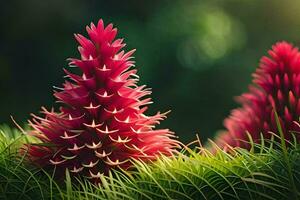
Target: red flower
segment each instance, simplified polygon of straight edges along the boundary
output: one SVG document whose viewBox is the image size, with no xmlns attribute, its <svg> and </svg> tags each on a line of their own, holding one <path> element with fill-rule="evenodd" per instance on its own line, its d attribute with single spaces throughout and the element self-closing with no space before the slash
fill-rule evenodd
<svg viewBox="0 0 300 200">
<path fill-rule="evenodd" d="M 63 85 L 62 91 L 57 91 L 53 94 L 62 105 L 59 112 L 49 111 L 43 108 L 44 119 L 34 115 L 30 123 L 34 130 L 32 134 L 41 140 L 45 145 L 29 144 L 29 159 L 43 167 L 56 166 L 57 171 L 64 172 L 66 168 L 71 172 L 92 178 L 98 178 L 101 173 L 106 173 L 112 168 L 120 167 L 125 169 L 131 165 L 129 161 L 132 158 L 144 160 L 154 160 L 160 154 L 170 155 L 178 145 L 178 142 L 172 139 L 173 133 L 166 129 L 153 130 L 160 120 L 165 119 L 165 114 L 158 113 L 153 116 L 146 116 L 147 105 L 152 103 L 150 98 L 143 98 L 152 92 L 144 86 L 136 86 L 139 78 L 136 74 L 137 70 L 133 68 L 134 64 L 131 57 L 135 50 L 126 52 L 120 50 L 125 46 L 122 39 L 115 39 L 118 30 L 110 23 L 106 28 L 100 19 L 96 27 L 92 22 L 91 27 L 86 27 L 90 40 L 79 34 L 74 35 L 80 45 L 78 49 L 81 55 L 81 59 L 70 59 L 69 67 L 78 67 L 81 72 L 80 76 L 65 70 L 68 80 Z"/>
<path fill-rule="evenodd" d="M 268 140 L 271 136 L 271 132 L 278 133 L 278 129 L 276 123 L 274 111 L 278 113 L 279 119 L 286 139 L 290 140 L 292 136 L 291 131 L 300 131 L 300 127 L 294 122 L 299 120 L 300 112 L 300 103 L 299 99 L 300 95 L 300 54 L 297 48 L 286 42 L 280 42 L 275 44 L 269 52 L 269 57 L 262 57 L 259 67 L 253 75 L 254 78 L 253 83 L 249 88 L 249 92 L 243 94 L 236 100 L 243 105 L 241 107 L 232 111 L 231 116 L 224 120 L 224 124 L 228 131 L 217 138 L 217 144 L 223 146 L 227 143 L 233 146 L 239 146 L 249 148 L 249 144 L 244 141 L 249 141 L 248 132 L 255 142 L 259 142 L 261 133 Z"/>
</svg>

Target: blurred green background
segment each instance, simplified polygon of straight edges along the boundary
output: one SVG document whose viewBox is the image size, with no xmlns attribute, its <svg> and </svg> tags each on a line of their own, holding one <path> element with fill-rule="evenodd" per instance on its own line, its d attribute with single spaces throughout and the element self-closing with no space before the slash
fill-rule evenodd
<svg viewBox="0 0 300 200">
<path fill-rule="evenodd" d="M 300 1 L 292 0 L 279 1 L 275 0 L 229 0 L 223 1 L 209 0 L 205 1 L 181 0 L 135 0 L 121 1 L 87 0 L 83 1 L 75 0 L 24 0 L 2 1 L 0 8 L 0 88 L 1 93 L 0 104 L 0 122 L 12 124 L 9 116 L 12 115 L 20 123 L 25 123 L 31 112 L 37 113 L 44 104 L 48 109 L 53 105 L 54 99 L 52 95 L 53 85 L 60 86 L 63 81 L 63 73 L 62 68 L 67 66 L 66 58 L 73 57 L 78 57 L 77 44 L 74 40 L 73 33 L 85 33 L 85 26 L 92 21 L 97 22 L 99 18 L 103 18 L 106 24 L 112 21 L 119 30 L 119 37 L 124 37 L 127 44 L 126 50 L 136 48 L 136 63 L 141 79 L 139 84 L 146 84 L 153 89 L 152 97 L 155 103 L 151 105 L 148 114 L 153 114 L 159 110 L 163 111 L 172 110 L 167 120 L 162 123 L 161 127 L 168 127 L 177 133 L 183 142 L 194 140 L 196 132 L 204 140 L 208 137 L 213 137 L 216 131 L 223 128 L 222 121 L 236 105 L 232 98 L 247 90 L 247 86 L 251 80 L 250 74 L 254 71 L 260 58 L 276 41 L 287 40 L 296 45 L 300 45 Z"/>
</svg>

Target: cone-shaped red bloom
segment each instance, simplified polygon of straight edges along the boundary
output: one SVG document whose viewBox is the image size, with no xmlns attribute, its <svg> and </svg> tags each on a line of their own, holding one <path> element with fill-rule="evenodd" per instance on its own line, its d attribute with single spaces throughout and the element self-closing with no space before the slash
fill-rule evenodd
<svg viewBox="0 0 300 200">
<path fill-rule="evenodd" d="M 65 70 L 67 80 L 60 91 L 56 91 L 54 95 L 61 104 L 60 112 L 48 111 L 43 108 L 44 119 L 34 115 L 30 124 L 34 128 L 33 135 L 39 138 L 46 145 L 29 145 L 29 158 L 42 166 L 55 166 L 56 170 L 63 173 L 67 168 L 71 172 L 92 178 L 98 178 L 101 173 L 106 173 L 112 168 L 118 167 L 125 168 L 130 166 L 129 159 L 154 160 L 158 154 L 170 155 L 178 144 L 173 138 L 173 133 L 166 129 L 154 130 L 155 125 L 166 116 L 159 113 L 153 116 L 146 116 L 144 113 L 151 102 L 151 98 L 144 98 L 152 92 L 144 86 L 137 86 L 138 77 L 136 73 L 136 69 L 132 69 L 135 63 L 131 60 L 134 50 L 128 52 L 120 51 L 125 45 L 122 39 L 114 39 L 118 31 L 110 24 L 105 28 L 101 19 L 96 26 L 92 23 L 87 29 L 90 40 L 79 34 L 74 35 L 80 45 L 78 49 L 81 55 L 81 59 L 70 59 L 70 66 L 79 68 L 82 74 L 78 75 Z"/>
<path fill-rule="evenodd" d="M 296 121 L 298 122 L 300 115 L 300 103 L 299 99 L 300 95 L 300 54 L 297 48 L 286 42 L 282 42 L 275 44 L 269 52 L 269 57 L 262 57 L 259 67 L 253 75 L 254 78 L 253 83 L 249 88 L 249 92 L 243 94 L 236 99 L 243 107 L 233 110 L 230 117 L 224 120 L 224 124 L 228 131 L 228 132 L 221 134 L 217 140 L 217 144 L 222 146 L 226 143 L 232 146 L 250 147 L 248 143 L 242 141 L 249 141 L 248 132 L 255 142 L 259 142 L 262 133 L 265 139 L 269 139 L 271 136 L 271 132 L 278 133 L 278 129 L 276 123 L 274 111 L 278 113 L 279 119 L 286 139 L 292 139 L 291 131 L 299 131 L 300 129 Z"/>
</svg>

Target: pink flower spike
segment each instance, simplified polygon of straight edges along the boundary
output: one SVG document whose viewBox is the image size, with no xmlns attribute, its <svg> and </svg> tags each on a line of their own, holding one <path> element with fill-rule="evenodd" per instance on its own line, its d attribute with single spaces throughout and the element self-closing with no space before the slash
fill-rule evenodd
<svg viewBox="0 0 300 200">
<path fill-rule="evenodd" d="M 292 138 L 290 131 L 299 132 L 300 128 L 295 121 L 298 122 L 300 114 L 299 100 L 300 94 L 300 54 L 297 48 L 286 42 L 280 42 L 275 44 L 269 52 L 269 57 L 265 56 L 261 58 L 259 67 L 253 75 L 254 79 L 249 92 L 241 95 L 238 102 L 242 104 L 241 108 L 235 109 L 233 110 L 228 118 L 224 120 L 224 124 L 228 132 L 221 134 L 217 139 L 216 143 L 223 147 L 227 143 L 233 146 L 238 146 L 246 148 L 250 148 L 247 132 L 251 134 L 253 141 L 259 143 L 261 133 L 265 139 L 270 139 L 271 135 L 269 132 L 278 133 L 278 129 L 274 116 L 274 110 L 278 114 L 285 137 L 288 140 Z M 296 139 L 300 140 L 300 135 L 298 134 Z"/>
<path fill-rule="evenodd" d="M 165 118 L 164 114 L 159 113 L 153 116 L 146 116 L 147 105 L 152 103 L 150 98 L 144 98 L 152 92 L 144 86 L 136 86 L 139 78 L 136 74 L 137 70 L 133 69 L 132 55 L 134 50 L 126 53 L 122 49 L 125 45 L 122 39 L 115 39 L 118 30 L 111 24 L 105 27 L 103 21 L 99 20 L 96 27 L 93 23 L 86 28 L 89 38 L 79 34 L 74 35 L 80 46 L 78 47 L 81 59 L 69 59 L 71 67 L 76 67 L 81 71 L 79 75 L 65 70 L 67 80 L 61 90 L 53 92 L 56 99 L 62 104 L 59 112 L 43 110 L 44 117 L 33 116 L 30 124 L 33 129 L 31 134 L 39 138 L 42 143 L 52 144 L 43 146 L 32 144 L 28 145 L 28 159 L 44 168 L 55 167 L 57 173 L 64 174 L 66 168 L 75 175 L 88 177 L 92 180 L 99 179 L 100 174 L 106 174 L 113 168 L 121 168 L 126 169 L 132 165 L 129 159 L 133 158 L 145 161 L 155 160 L 159 154 L 170 155 L 178 148 L 178 142 L 172 138 L 173 133 L 167 129 L 154 130 L 156 124 Z M 139 150 L 145 148 L 145 153 Z"/>
</svg>

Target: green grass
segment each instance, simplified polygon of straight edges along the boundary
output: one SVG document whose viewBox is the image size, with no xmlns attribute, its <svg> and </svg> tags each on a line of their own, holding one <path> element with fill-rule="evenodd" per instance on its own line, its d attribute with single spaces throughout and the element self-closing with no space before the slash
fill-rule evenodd
<svg viewBox="0 0 300 200">
<path fill-rule="evenodd" d="M 300 199 L 300 147 L 296 142 L 290 143 L 288 149 L 285 142 L 265 141 L 259 145 L 253 145 L 253 150 L 233 149 L 230 154 L 219 150 L 212 155 L 207 149 L 198 147 L 192 150 L 187 148 L 177 155 L 170 157 L 161 156 L 156 162 L 146 164 L 138 160 L 134 161 L 135 169 L 129 172 L 114 171 L 108 176 L 101 176 L 102 186 L 94 185 L 85 180 L 75 180 L 71 178 L 72 174 L 66 173 L 66 182 L 60 183 L 53 180 L 51 172 L 45 172 L 27 164 L 18 152 L 20 147 L 29 140 L 14 129 L 7 127 L 1 127 L 0 140 L 0 199 L 83 199 L 176 199 L 180 200 L 189 199 L 210 199 L 214 200 L 223 199 Z"/>
</svg>

